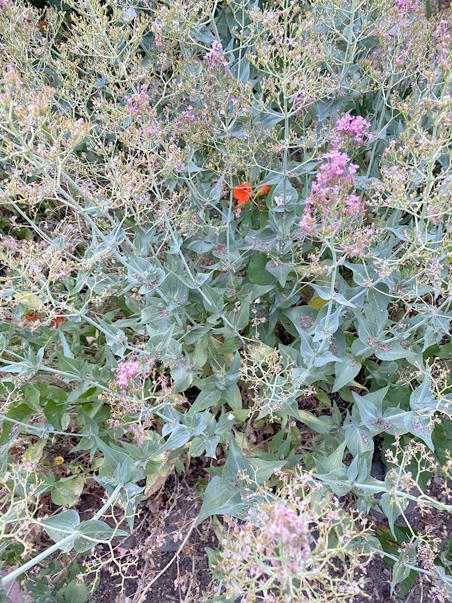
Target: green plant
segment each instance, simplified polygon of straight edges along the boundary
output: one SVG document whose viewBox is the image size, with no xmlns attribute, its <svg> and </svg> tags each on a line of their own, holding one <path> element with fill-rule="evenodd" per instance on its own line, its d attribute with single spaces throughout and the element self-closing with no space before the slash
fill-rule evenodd
<svg viewBox="0 0 452 603">
<path fill-rule="evenodd" d="M 326 501 L 352 493 L 357 514 L 380 508 L 402 549 L 398 557 L 385 550 L 384 538 L 368 547 L 367 529 L 355 531 L 368 555 L 379 552 L 395 563 L 392 586 L 423 573 L 435 581 L 435 597 L 448 596 L 450 555 L 417 529 L 405 534 L 395 523 L 408 501 L 449 514 L 451 506 L 446 480 L 441 495 L 429 492 L 425 475 L 449 476 L 451 389 L 449 370 L 451 307 L 450 117 L 451 91 L 450 8 L 440 12 L 415 0 L 314 0 L 310 3 L 187 0 L 182 2 L 71 0 L 39 11 L 22 0 L 0 2 L 1 65 L 0 128 L 1 275 L 0 320 L 2 422 L 0 456 L 3 478 L 3 561 L 23 564 L 2 580 L 5 587 L 38 563 L 44 573 L 63 553 L 75 566 L 52 585 L 67 603 L 89 597 L 103 564 L 116 562 L 111 538 L 133 531 L 138 504 L 175 468 L 181 472 L 192 458 L 227 459 L 211 468 L 198 523 L 213 515 L 245 516 L 256 501 L 272 516 L 270 490 L 281 486 L 274 472 L 315 471 L 315 485 L 321 482 Z M 97 483 L 107 502 L 93 518 L 82 522 L 73 507 L 86 490 L 88 481 Z M 289 578 L 279 584 L 281 600 L 320 595 L 316 588 Z M 371 476 L 372 461 L 382 440 L 389 457 L 384 481 Z M 252 444 L 248 433 L 267 425 L 273 436 L 261 446 Z M 52 601 L 51 588 L 28 575 L 33 593 Z M 44 530 L 55 544 L 36 551 L 36 535 Z M 55 506 L 51 519 L 42 509 L 45 495 Z M 99 563 L 94 544 L 108 550 Z M 424 568 L 427 548 L 434 567 Z M 116 527 L 103 521 L 108 511 Z"/>
</svg>

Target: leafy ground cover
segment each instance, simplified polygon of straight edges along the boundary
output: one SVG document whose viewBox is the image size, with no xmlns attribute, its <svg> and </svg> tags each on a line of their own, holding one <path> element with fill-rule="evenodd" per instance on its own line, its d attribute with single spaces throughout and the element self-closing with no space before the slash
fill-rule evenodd
<svg viewBox="0 0 452 603">
<path fill-rule="evenodd" d="M 1 521 L 2 601 L 8 601 L 15 583 L 37 603 L 84 603 L 118 595 L 118 602 L 172 600 L 212 603 L 419 600 L 448 601 L 452 596 L 451 554 L 452 390 L 451 379 L 451 189 L 452 57 L 450 4 L 440 0 L 292 0 L 56 1 L 40 8 L 24 1 L 0 0 L 0 221 Z"/>
</svg>

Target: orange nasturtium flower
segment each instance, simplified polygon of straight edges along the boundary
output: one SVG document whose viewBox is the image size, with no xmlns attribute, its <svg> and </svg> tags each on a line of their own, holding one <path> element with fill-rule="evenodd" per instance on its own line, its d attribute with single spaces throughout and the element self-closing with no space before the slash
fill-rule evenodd
<svg viewBox="0 0 452 603">
<path fill-rule="evenodd" d="M 28 313 L 30 314 L 26 314 L 25 319 L 29 322 L 31 322 L 37 320 L 38 316 L 38 314 L 34 314 Z"/>
<path fill-rule="evenodd" d="M 53 321 L 55 328 L 58 328 L 60 324 L 64 323 L 66 321 L 65 317 L 61 315 L 57 315 L 54 319 L 53 317 Z"/>
<path fill-rule="evenodd" d="M 241 184 L 235 187 L 233 192 L 233 196 L 237 201 L 239 205 L 246 203 L 249 199 L 252 191 L 251 186 L 249 182 L 242 182 Z"/>
<path fill-rule="evenodd" d="M 256 196 L 261 196 L 268 195 L 269 192 L 271 187 L 269 186 L 271 185 L 262 185 L 258 190 L 256 194 Z"/>
<path fill-rule="evenodd" d="M 368 212 L 366 208 L 367 204 L 367 202 L 365 200 L 365 195 L 363 195 L 361 199 L 361 203 L 362 202 L 364 207 L 363 214 L 363 215 L 367 215 Z"/>
</svg>

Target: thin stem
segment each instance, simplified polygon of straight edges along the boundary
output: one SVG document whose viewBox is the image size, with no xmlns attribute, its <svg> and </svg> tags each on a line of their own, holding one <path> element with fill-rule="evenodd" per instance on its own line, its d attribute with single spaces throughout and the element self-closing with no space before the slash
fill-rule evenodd
<svg viewBox="0 0 452 603">
<path fill-rule="evenodd" d="M 4 415 L 0 415 L 0 420 L 10 422 L 19 425 L 28 429 L 29 430 L 34 430 L 35 432 L 43 429 L 33 425 L 29 425 L 20 421 L 18 421 Z M 50 433 L 55 434 L 67 436 L 84 437 L 90 437 L 90 434 L 79 433 L 75 433 L 63 432 L 51 430 Z M 31 435 L 34 435 L 32 431 Z"/>
<path fill-rule="evenodd" d="M 1 579 L 1 585 L 4 586 L 45 559 L 50 555 L 76 539 L 80 532 L 76 531 L 56 543 L 31 560 Z M 118 484 L 115 489 L 101 509 L 92 518 L 96 519 L 102 516 L 109 508 L 118 495 L 122 487 L 122 484 Z"/>
<path fill-rule="evenodd" d="M 400 563 L 400 559 L 399 558 L 373 546 L 369 545 L 369 549 L 380 555 L 393 560 Z M 431 572 L 422 568 L 405 563 L 403 563 L 403 566 L 417 572 L 425 574 L 431 577 L 436 576 Z M 440 578 L 452 586 L 452 577 L 444 575 Z"/>
</svg>

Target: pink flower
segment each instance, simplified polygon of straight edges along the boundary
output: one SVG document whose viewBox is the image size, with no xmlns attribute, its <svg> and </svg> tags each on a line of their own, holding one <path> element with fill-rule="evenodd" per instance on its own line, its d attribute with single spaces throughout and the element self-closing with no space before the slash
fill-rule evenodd
<svg viewBox="0 0 452 603">
<path fill-rule="evenodd" d="M 396 0 L 396 5 L 400 12 L 402 13 L 406 13 L 411 14 L 418 6 L 418 1 L 416 0 Z"/>
<path fill-rule="evenodd" d="M 133 95 L 129 98 L 127 102 L 130 113 L 133 114 L 137 113 L 140 111 L 145 110 L 149 108 L 149 96 L 147 91 L 149 86 L 143 84 L 140 89 L 140 92 Z"/>
<path fill-rule="evenodd" d="M 345 213 L 350 216 L 355 216 L 359 214 L 363 210 L 363 206 L 362 199 L 359 195 L 351 194 L 345 198 L 346 208 Z"/>
<path fill-rule="evenodd" d="M 371 125 L 370 123 L 360 116 L 352 116 L 348 114 L 338 120 L 336 127 L 339 132 L 351 138 L 358 144 L 363 144 L 364 140 Z"/>
<path fill-rule="evenodd" d="M 198 119 L 195 112 L 193 106 L 189 105 L 186 110 L 184 110 L 181 114 L 186 121 L 189 122 L 194 123 L 198 121 Z"/>
<path fill-rule="evenodd" d="M 226 60 L 224 56 L 222 47 L 220 43 L 216 41 L 212 41 L 212 48 L 205 56 L 209 69 L 214 70 L 217 66 L 222 65 L 224 68 L 224 74 L 227 75 L 229 63 Z"/>
<path fill-rule="evenodd" d="M 131 384 L 140 371 L 140 366 L 138 362 L 134 361 L 135 362 L 124 362 L 120 364 L 116 370 L 116 382 L 123 392 L 127 386 Z"/>
<path fill-rule="evenodd" d="M 266 535 L 275 545 L 279 545 L 283 547 L 287 555 L 301 558 L 306 561 L 310 556 L 311 552 L 309 544 L 309 537 L 308 522 L 305 516 L 297 514 L 296 510 L 281 504 L 277 504 L 270 508 L 269 515 L 261 515 L 257 518 L 264 523 L 263 529 Z"/>
<path fill-rule="evenodd" d="M 304 208 L 305 210 L 302 219 L 299 223 L 299 225 L 302 231 L 307 234 L 312 235 L 315 233 L 316 222 L 311 213 L 308 202 Z"/>
<path fill-rule="evenodd" d="M 312 203 L 320 209 L 326 209 L 334 204 L 338 199 L 340 193 L 347 193 L 353 184 L 353 175 L 358 169 L 358 165 L 350 164 L 347 168 L 347 163 L 349 159 L 347 155 L 334 149 L 331 153 L 327 153 L 322 157 L 327 161 L 320 166 L 320 172 L 317 176 L 316 180 L 312 185 L 311 195 L 308 200 L 309 204 Z"/>
<path fill-rule="evenodd" d="M 353 192 L 354 180 L 353 176 L 359 167 L 354 164 L 348 164 L 349 159 L 347 155 L 336 150 L 322 156 L 326 161 L 320 167 L 316 179 L 312 184 L 311 193 L 307 201 L 302 219 L 299 223 L 303 236 L 316 234 L 317 218 L 321 218 L 321 227 L 325 234 L 336 230 L 341 227 L 339 217 L 346 218 L 358 215 L 363 210 L 363 200 Z"/>
</svg>

